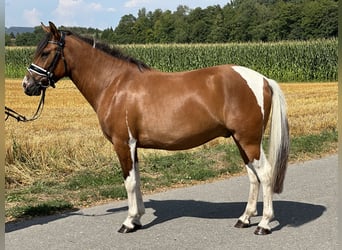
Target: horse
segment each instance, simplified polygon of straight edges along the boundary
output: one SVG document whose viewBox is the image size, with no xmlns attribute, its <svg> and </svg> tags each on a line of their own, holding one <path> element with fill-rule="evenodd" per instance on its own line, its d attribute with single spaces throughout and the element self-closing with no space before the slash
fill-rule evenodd
<svg viewBox="0 0 342 250">
<path fill-rule="evenodd" d="M 257 215 L 257 201 L 261 184 L 263 191 L 263 212 L 262 217 L 254 233 L 258 235 L 271 234 L 270 222 L 274 217 L 273 202 L 273 193 L 282 193 L 289 152 L 289 132 L 285 96 L 276 82 L 251 69 L 236 65 L 222 65 L 189 71 L 169 73 L 159 71 L 150 67 L 141 61 L 121 52 L 121 50 L 65 30 L 58 30 L 53 23 L 49 21 L 49 26 L 41 25 L 46 34 L 44 39 L 38 44 L 33 61 L 24 77 L 22 84 L 25 94 L 38 96 L 49 87 L 54 87 L 58 80 L 64 77 L 69 77 L 96 112 L 100 126 L 105 137 L 112 143 L 122 169 L 124 184 L 127 192 L 128 214 L 118 232 L 123 233 L 130 233 L 142 228 L 141 218 L 145 211 L 141 190 L 137 148 L 150 148 L 166 150 L 186 150 L 203 144 L 217 137 L 232 138 L 237 146 L 248 173 L 250 188 L 246 208 L 235 224 L 236 228 L 245 228 L 250 226 L 250 218 Z M 271 124 L 268 159 L 265 154 L 262 145 L 265 130 L 269 119 Z"/>
</svg>

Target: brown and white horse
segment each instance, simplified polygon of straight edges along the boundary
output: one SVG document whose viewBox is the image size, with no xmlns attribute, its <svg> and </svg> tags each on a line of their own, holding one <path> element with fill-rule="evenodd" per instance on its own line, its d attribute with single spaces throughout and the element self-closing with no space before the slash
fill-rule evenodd
<svg viewBox="0 0 342 250">
<path fill-rule="evenodd" d="M 28 73 L 23 80 L 23 88 L 27 95 L 40 95 L 45 88 L 52 86 L 63 77 L 69 77 L 91 105 L 96 113 L 104 135 L 113 145 L 121 165 L 128 197 L 128 215 L 119 231 L 125 233 L 134 231 L 142 227 L 140 220 L 145 211 L 141 192 L 137 153 L 137 148 L 150 148 L 170 150 L 182 150 L 198 146 L 218 137 L 232 137 L 240 151 L 243 160 L 246 166 L 250 182 L 250 188 L 247 206 L 235 226 L 240 228 L 249 226 L 251 217 L 257 214 L 256 207 L 260 184 L 263 189 L 263 216 L 254 233 L 259 234 L 267 234 L 272 232 L 269 223 L 274 216 L 272 201 L 273 194 L 282 192 L 289 151 L 289 134 L 284 96 L 276 82 L 248 68 L 234 65 L 225 65 L 177 73 L 166 73 L 150 68 L 143 63 L 103 44 L 96 44 L 90 39 L 81 37 L 68 31 L 59 31 L 51 21 L 48 26 L 41 25 L 47 35 L 38 45 L 33 62 L 28 69 Z M 261 144 L 269 116 L 271 120 L 270 148 L 267 160 Z"/>
</svg>

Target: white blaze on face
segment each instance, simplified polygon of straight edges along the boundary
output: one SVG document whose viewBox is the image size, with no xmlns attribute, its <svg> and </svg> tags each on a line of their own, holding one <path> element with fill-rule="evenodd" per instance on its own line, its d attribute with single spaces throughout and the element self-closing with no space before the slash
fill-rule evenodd
<svg viewBox="0 0 342 250">
<path fill-rule="evenodd" d="M 22 87 L 25 88 L 27 87 L 28 83 L 28 81 L 27 76 L 25 76 L 22 81 Z"/>
<path fill-rule="evenodd" d="M 232 66 L 232 67 L 236 72 L 240 74 L 242 78 L 244 78 L 250 88 L 254 94 L 256 98 L 258 105 L 260 106 L 262 115 L 264 116 L 264 99 L 263 95 L 264 79 L 268 79 L 266 77 L 259 73 L 255 71 L 245 67 L 239 66 Z"/>
</svg>

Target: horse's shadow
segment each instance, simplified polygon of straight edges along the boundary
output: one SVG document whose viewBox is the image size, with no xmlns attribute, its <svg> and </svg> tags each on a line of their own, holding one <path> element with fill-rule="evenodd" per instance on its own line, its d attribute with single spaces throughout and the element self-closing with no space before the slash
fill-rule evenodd
<svg viewBox="0 0 342 250">
<path fill-rule="evenodd" d="M 161 223 L 183 217 L 190 217 L 210 219 L 236 219 L 241 215 L 245 208 L 246 204 L 245 202 L 234 202 L 218 203 L 190 200 L 150 200 L 144 203 L 146 208 L 150 208 L 154 210 L 155 219 L 142 227 L 146 229 Z M 273 231 L 277 231 L 286 226 L 298 227 L 314 220 L 322 216 L 326 209 L 324 206 L 292 201 L 274 201 L 273 204 L 276 215 L 274 219 L 278 221 L 278 225 L 274 228 L 272 228 Z M 106 210 L 109 213 L 114 213 L 129 209 L 128 207 L 123 207 L 119 208 Z M 262 202 L 258 202 L 257 209 L 260 215 L 262 212 Z"/>
<path fill-rule="evenodd" d="M 155 219 L 143 226 L 146 229 L 165 222 L 184 217 L 191 217 L 209 219 L 237 219 L 245 209 L 246 202 L 230 202 L 220 203 L 200 201 L 190 200 L 150 200 L 145 202 L 144 203 L 146 208 L 150 208 L 154 210 Z M 298 227 L 319 218 L 326 210 L 326 206 L 290 201 L 279 201 L 275 200 L 273 204 L 276 216 L 275 218 L 279 223 L 275 228 L 271 228 L 274 232 L 286 226 Z M 86 215 L 79 211 L 70 212 L 65 214 L 40 217 L 30 220 L 14 223 L 6 223 L 5 228 L 5 232 L 7 233 L 36 225 L 42 225 L 57 220 L 73 216 L 109 216 L 114 213 L 122 212 L 126 212 L 128 208 L 126 205 L 118 208 L 110 209 L 104 213 L 96 215 Z M 258 202 L 257 207 L 259 214 L 262 212 L 262 202 Z"/>
</svg>

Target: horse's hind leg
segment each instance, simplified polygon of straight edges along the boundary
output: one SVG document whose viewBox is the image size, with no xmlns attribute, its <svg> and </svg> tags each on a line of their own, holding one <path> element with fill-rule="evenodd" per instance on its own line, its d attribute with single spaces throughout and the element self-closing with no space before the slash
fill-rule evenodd
<svg viewBox="0 0 342 250">
<path fill-rule="evenodd" d="M 249 227 L 250 223 L 250 218 L 257 215 L 257 201 L 259 193 L 260 185 L 260 181 L 258 176 L 253 166 L 250 162 L 245 150 L 246 149 L 243 149 L 239 142 L 233 137 L 239 150 L 242 157 L 246 165 L 246 167 L 250 183 L 250 186 L 248 200 L 244 213 L 239 217 L 238 221 L 235 225 L 235 227 L 240 228 L 244 228 Z"/>
<path fill-rule="evenodd" d="M 260 160 L 252 162 L 254 168 L 255 168 L 260 180 L 262 186 L 263 196 L 263 209 L 261 221 L 259 223 L 257 228 L 254 233 L 259 235 L 270 234 L 271 232 L 271 228 L 269 224 L 271 220 L 272 220 L 274 216 L 273 205 L 273 194 L 272 185 L 273 185 L 272 181 L 273 177 L 272 168 L 266 157 L 264 152 L 261 148 Z"/>
<path fill-rule="evenodd" d="M 271 229 L 268 223 L 273 219 L 274 215 L 273 205 L 272 198 L 273 200 L 272 179 L 273 179 L 271 166 L 266 157 L 261 147 L 260 160 L 254 160 L 252 164 L 260 180 L 263 190 L 263 211 L 262 218 L 258 225 L 257 229 L 255 230 L 255 234 L 260 235 L 271 234 Z"/>
<path fill-rule="evenodd" d="M 246 164 L 248 174 L 250 182 L 250 187 L 249 196 L 246 208 L 243 214 L 239 217 L 238 221 L 235 226 L 236 227 L 241 228 L 248 227 L 250 223 L 250 218 L 258 213 L 256 208 L 259 190 L 260 182 L 263 189 L 263 214 L 262 219 L 258 225 L 257 229 L 255 230 L 255 234 L 262 235 L 271 233 L 271 230 L 269 224 L 274 215 L 272 201 L 273 196 L 272 185 L 272 170 L 270 165 L 267 159 L 261 146 L 260 145 L 250 146 L 241 146 L 237 140 L 236 143 L 244 160 Z"/>
<path fill-rule="evenodd" d="M 257 215 L 257 207 L 256 209 L 260 183 L 257 176 L 254 170 L 250 166 L 246 165 L 246 167 L 250 183 L 249 195 L 247 205 L 245 210 L 243 214 L 239 217 L 238 221 L 235 225 L 235 227 L 240 228 L 244 228 L 249 227 L 250 223 L 250 218 Z"/>
<path fill-rule="evenodd" d="M 117 232 L 126 233 L 133 232 L 142 227 L 140 220 L 141 217 L 145 212 L 142 196 L 140 188 L 140 178 L 138 164 L 136 144 L 136 140 L 134 138 L 130 138 L 128 148 L 127 144 L 114 143 L 115 147 L 121 166 L 123 170 L 125 180 L 124 182 L 127 193 L 128 205 L 128 215 L 122 226 Z"/>
</svg>

